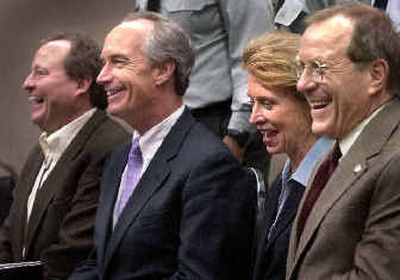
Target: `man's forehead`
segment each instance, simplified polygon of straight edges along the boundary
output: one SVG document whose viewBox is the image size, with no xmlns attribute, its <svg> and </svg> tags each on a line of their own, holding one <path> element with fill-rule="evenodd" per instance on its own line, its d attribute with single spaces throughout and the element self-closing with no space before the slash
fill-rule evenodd
<svg viewBox="0 0 400 280">
<path fill-rule="evenodd" d="M 354 23 L 351 19 L 343 15 L 339 14 L 334 16 L 333 16 L 324 20 L 314 22 L 310 26 L 306 28 L 305 33 L 309 33 L 307 32 L 311 30 L 314 32 L 323 32 L 328 30 L 335 33 L 346 32 L 353 29 Z"/>
<path fill-rule="evenodd" d="M 113 43 L 115 41 L 129 41 L 133 40 L 137 41 L 145 37 L 148 32 L 152 29 L 152 23 L 147 20 L 138 19 L 138 20 L 123 22 L 118 25 L 111 30 L 106 37 L 105 41 L 105 45 L 109 43 Z"/>
<path fill-rule="evenodd" d="M 39 46 L 41 47 L 37 50 L 40 51 L 44 49 L 58 50 L 62 50 L 69 51 L 71 47 L 71 45 L 70 41 L 66 40 L 55 40 L 47 42 L 41 46 Z"/>
<path fill-rule="evenodd" d="M 59 60 L 66 57 L 69 52 L 71 48 L 71 43 L 67 40 L 54 40 L 56 41 L 51 41 L 47 42 L 40 47 L 39 48 L 36 52 L 35 57 L 35 59 L 40 59 L 42 58 L 54 60 Z"/>
<path fill-rule="evenodd" d="M 349 46 L 354 26 L 351 20 L 341 15 L 337 15 L 329 19 L 311 24 L 305 31 L 300 40 L 300 44 L 299 55 L 300 59 L 304 59 L 303 56 L 307 56 L 314 53 L 314 55 L 330 56 L 332 54 L 341 54 L 346 55 L 348 46 Z"/>
<path fill-rule="evenodd" d="M 118 34 L 125 33 L 129 33 L 142 34 L 144 35 L 150 33 L 154 28 L 154 24 L 152 21 L 145 19 L 134 19 L 136 20 L 128 21 L 124 21 L 122 22 L 111 30 L 107 37 L 118 36 Z"/>
</svg>

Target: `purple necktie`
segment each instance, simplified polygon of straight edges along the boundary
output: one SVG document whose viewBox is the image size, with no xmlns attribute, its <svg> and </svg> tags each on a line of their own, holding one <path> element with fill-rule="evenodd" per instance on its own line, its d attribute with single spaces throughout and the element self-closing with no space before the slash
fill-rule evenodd
<svg viewBox="0 0 400 280">
<path fill-rule="evenodd" d="M 139 136 L 132 141 L 131 148 L 129 154 L 127 165 L 124 176 L 124 183 L 123 187 L 115 212 L 117 219 L 120 215 L 128 201 L 140 178 L 141 170 L 142 172 L 143 162 L 142 155 L 139 144 Z"/>
</svg>

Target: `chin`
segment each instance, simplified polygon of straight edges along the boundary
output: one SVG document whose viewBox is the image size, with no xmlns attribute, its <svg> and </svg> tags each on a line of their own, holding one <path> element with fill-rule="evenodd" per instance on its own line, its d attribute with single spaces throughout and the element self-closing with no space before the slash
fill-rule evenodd
<svg viewBox="0 0 400 280">
<path fill-rule="evenodd" d="M 317 122 L 313 121 L 312 126 L 311 128 L 313 133 L 318 135 L 322 135 L 326 134 L 329 130 L 329 126 L 326 125 L 326 124 L 319 122 Z"/>
<path fill-rule="evenodd" d="M 36 117 L 35 116 L 31 116 L 31 118 L 30 119 L 32 123 L 41 128 L 43 122 L 42 118 Z"/>
<path fill-rule="evenodd" d="M 107 113 L 114 116 L 118 116 L 120 113 L 120 108 L 116 105 L 112 103 L 109 103 L 107 107 Z"/>
<path fill-rule="evenodd" d="M 267 147 L 266 149 L 267 153 L 271 155 L 280 154 L 281 152 L 274 147 Z"/>
</svg>

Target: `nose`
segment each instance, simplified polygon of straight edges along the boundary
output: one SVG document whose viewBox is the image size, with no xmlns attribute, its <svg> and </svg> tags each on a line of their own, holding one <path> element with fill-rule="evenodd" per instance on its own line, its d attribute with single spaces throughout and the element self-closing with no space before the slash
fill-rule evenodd
<svg viewBox="0 0 400 280">
<path fill-rule="evenodd" d="M 22 85 L 22 87 L 23 89 L 28 91 L 33 89 L 35 87 L 35 83 L 33 77 L 32 79 L 32 74 L 29 74 L 25 79 Z"/>
<path fill-rule="evenodd" d="M 105 84 L 111 81 L 111 73 L 107 65 L 104 65 L 97 77 L 96 81 L 100 84 Z"/>
<path fill-rule="evenodd" d="M 298 79 L 296 86 L 298 92 L 302 92 L 303 93 L 309 91 L 309 90 L 314 88 L 317 84 L 318 83 L 314 82 L 307 70 L 307 68 L 305 68 L 304 71 L 301 72 Z"/>
<path fill-rule="evenodd" d="M 259 105 L 255 102 L 252 107 L 252 109 L 249 121 L 250 121 L 251 124 L 256 125 L 261 123 L 262 121 L 263 123 L 264 118 L 260 112 Z"/>
</svg>

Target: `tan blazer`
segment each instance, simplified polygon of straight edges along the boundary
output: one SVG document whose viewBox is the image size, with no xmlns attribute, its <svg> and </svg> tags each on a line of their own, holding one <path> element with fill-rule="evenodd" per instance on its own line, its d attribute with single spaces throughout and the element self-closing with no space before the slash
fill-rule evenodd
<svg viewBox="0 0 400 280">
<path fill-rule="evenodd" d="M 294 221 L 289 248 L 289 253 L 287 267 L 287 279 L 319 280 L 356 279 L 396 280 L 400 279 L 400 127 L 400 101 L 396 99 L 388 104 L 365 128 L 348 153 L 341 161 L 317 201 L 308 219 L 299 242 L 296 234 L 298 215 Z M 300 210 L 309 189 L 308 187 L 300 206 Z"/>
<path fill-rule="evenodd" d="M 127 139 L 128 135 L 122 128 L 108 118 L 104 112 L 97 111 L 79 132 L 63 154 L 37 194 L 28 226 L 26 222 L 26 215 L 27 201 L 37 174 L 43 161 L 43 154 L 37 144 L 28 158 L 22 171 L 14 192 L 14 200 L 9 215 L 0 231 L 0 262 L 13 262 L 25 260 L 41 260 L 45 262 L 46 275 L 61 278 L 67 277 L 75 265 L 86 257 L 92 247 L 92 237 L 94 225 L 94 220 L 98 199 L 101 170 L 106 157 L 115 146 Z M 26 250 L 26 256 L 22 257 L 22 251 L 25 244 Z"/>
</svg>

